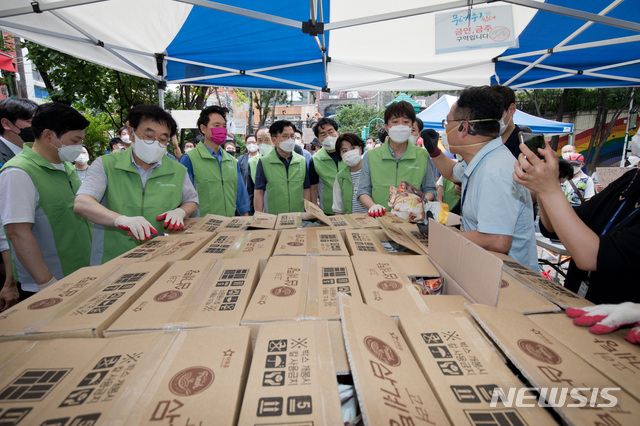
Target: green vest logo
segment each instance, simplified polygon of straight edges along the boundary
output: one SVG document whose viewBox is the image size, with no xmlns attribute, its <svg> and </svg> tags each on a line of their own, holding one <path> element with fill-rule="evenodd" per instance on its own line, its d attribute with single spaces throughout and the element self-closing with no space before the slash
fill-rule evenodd
<svg viewBox="0 0 640 426">
<path fill-rule="evenodd" d="M 165 183 L 157 182 L 155 183 L 161 187 L 170 187 L 175 188 L 176 186 L 175 184 Z"/>
</svg>

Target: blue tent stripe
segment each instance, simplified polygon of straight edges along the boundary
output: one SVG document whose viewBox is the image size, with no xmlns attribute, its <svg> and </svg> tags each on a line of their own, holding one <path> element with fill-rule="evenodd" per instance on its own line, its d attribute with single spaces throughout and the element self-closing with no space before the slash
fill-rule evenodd
<svg viewBox="0 0 640 426">
<path fill-rule="evenodd" d="M 507 56 L 539 50 L 552 48 L 582 26 L 586 21 L 542 11 L 539 11 L 519 37 L 519 47 L 507 49 L 502 56 Z M 541 63 L 545 65 L 582 71 L 603 66 L 640 59 L 640 42 L 629 43 L 599 47 L 592 47 L 588 49 L 554 53 Z M 580 74 L 538 84 L 530 84 L 538 80 L 563 75 L 563 72 L 547 70 L 536 67 L 517 79 L 512 84 L 523 85 L 530 88 L 599 87 L 614 87 L 640 85 L 636 83 Z M 622 37 L 637 36 L 636 32 L 600 24 L 594 24 L 570 42 L 568 46 Z M 610 12 L 607 16 L 636 22 L 640 21 L 640 11 L 637 1 L 624 1 Z M 495 69 L 496 76 L 492 76 L 492 84 L 504 83 L 526 67 L 498 60 Z M 607 69 L 598 72 L 625 78 L 640 78 L 640 64 Z M 608 3 L 600 0 L 582 0 L 580 4 L 580 10 L 598 14 Z M 548 0 L 547 3 L 566 6 L 566 0 Z M 541 55 L 532 55 L 518 60 L 532 62 Z"/>
<path fill-rule="evenodd" d="M 166 50 L 167 55 L 172 58 L 183 59 L 199 63 L 214 63 L 220 67 L 246 71 L 322 59 L 322 55 L 314 39 L 310 36 L 300 37 L 302 30 L 278 24 L 201 7 L 195 5 L 183 26 Z M 228 0 L 220 2 L 249 10 L 256 11 L 299 21 L 309 21 L 309 2 L 292 2 L 285 8 L 277 2 L 249 0 Z M 280 79 L 288 80 L 318 87 L 325 87 L 324 67 L 321 62 L 314 64 L 268 71 L 261 74 Z M 203 79 L 193 83 L 235 87 L 241 86 L 259 88 L 267 86 L 284 89 L 303 89 L 297 86 L 271 80 L 267 83 L 260 78 L 238 74 L 233 76 L 214 79 Z M 229 72 L 168 60 L 165 78 L 169 81 L 223 74 Z M 329 0 L 323 0 L 324 16 L 329 16 Z M 328 32 L 325 36 L 328 43 Z"/>
</svg>

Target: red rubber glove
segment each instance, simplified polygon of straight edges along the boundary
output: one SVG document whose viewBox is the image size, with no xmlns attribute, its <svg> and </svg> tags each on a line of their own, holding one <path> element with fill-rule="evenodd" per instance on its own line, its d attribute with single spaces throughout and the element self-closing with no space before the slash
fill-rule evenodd
<svg viewBox="0 0 640 426">
<path fill-rule="evenodd" d="M 612 332 L 625 325 L 631 324 L 635 325 L 626 336 L 625 339 L 632 343 L 640 344 L 640 304 L 629 302 L 625 302 L 620 304 L 605 304 L 581 308 L 575 308 L 567 309 L 566 313 L 569 317 L 574 318 L 574 324 L 581 326 L 591 326 L 590 331 L 595 334 L 604 334 Z"/>
<path fill-rule="evenodd" d="M 386 212 L 386 208 L 381 205 L 377 204 L 374 204 L 368 211 L 369 216 L 374 217 L 379 217 L 383 216 Z"/>
<path fill-rule="evenodd" d="M 156 217 L 157 221 L 164 221 L 163 227 L 171 230 L 179 230 L 184 228 L 184 218 L 186 214 L 184 210 L 180 208 L 173 209 L 175 210 L 168 211 Z"/>
<path fill-rule="evenodd" d="M 132 235 L 136 239 L 142 241 L 150 239 L 152 235 L 158 234 L 153 226 L 142 216 L 128 217 L 123 215 L 118 217 L 115 221 L 114 225 L 122 230 L 129 231 L 128 235 Z"/>
</svg>

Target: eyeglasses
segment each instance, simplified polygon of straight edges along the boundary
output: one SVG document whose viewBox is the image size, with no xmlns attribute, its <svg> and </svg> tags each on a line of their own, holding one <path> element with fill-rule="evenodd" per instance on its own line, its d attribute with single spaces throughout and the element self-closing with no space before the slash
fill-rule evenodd
<svg viewBox="0 0 640 426">
<path fill-rule="evenodd" d="M 458 119 L 454 119 L 449 122 L 465 122 L 465 121 L 471 123 L 479 122 L 492 121 L 499 121 L 496 119 L 478 119 L 474 120 Z M 446 118 L 442 120 L 442 127 L 446 129 L 447 124 L 448 126 L 449 121 Z"/>
<path fill-rule="evenodd" d="M 163 135 L 159 136 L 161 137 L 156 138 L 155 134 L 151 133 L 146 133 L 144 138 L 138 136 L 138 135 L 134 133 L 138 139 L 139 138 L 148 144 L 152 144 L 156 140 L 161 144 L 165 146 L 169 144 L 169 138 Z"/>
</svg>

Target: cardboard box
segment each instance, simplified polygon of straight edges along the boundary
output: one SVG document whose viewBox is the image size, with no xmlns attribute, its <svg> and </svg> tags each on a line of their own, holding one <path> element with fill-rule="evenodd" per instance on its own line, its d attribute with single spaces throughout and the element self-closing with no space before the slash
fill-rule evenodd
<svg viewBox="0 0 640 426">
<path fill-rule="evenodd" d="M 640 400 L 640 346 L 632 344 L 623 338 L 629 332 L 628 328 L 620 329 L 612 333 L 604 335 L 596 335 L 590 332 L 588 327 L 577 326 L 573 324 L 573 320 L 564 313 L 532 315 L 528 318 L 565 345 L 595 368 L 628 392 L 635 399 Z"/>
<path fill-rule="evenodd" d="M 120 314 L 126 310 L 167 268 L 167 263 L 144 262 L 135 264 L 119 265 L 106 264 L 99 267 L 84 268 L 69 276 L 54 285 L 39 292 L 24 303 L 20 303 L 4 313 L 0 319 L 2 323 L 2 340 L 29 339 L 49 339 L 63 337 L 102 337 L 102 331 L 110 326 Z M 109 274 L 104 273 L 108 268 Z"/>
<path fill-rule="evenodd" d="M 497 305 L 502 277 L 502 261 L 489 252 L 473 243 L 457 232 L 430 219 L 429 224 L 429 258 L 445 280 L 444 289 L 444 294 L 453 295 L 460 295 L 471 301 L 492 306 Z"/>
<path fill-rule="evenodd" d="M 576 308 L 588 306 L 592 306 L 593 304 L 575 293 L 552 281 L 525 266 L 513 259 L 501 253 L 491 252 L 497 257 L 503 261 L 505 271 L 514 277 L 519 281 L 555 304 L 565 309 L 573 307 Z"/>
<path fill-rule="evenodd" d="M 363 256 L 353 256 L 352 262 L 355 269 L 363 300 L 368 305 L 390 316 L 396 317 L 402 314 L 429 312 L 419 293 L 414 289 L 411 282 L 400 266 L 394 261 L 397 256 L 387 255 L 372 255 Z"/>
<path fill-rule="evenodd" d="M 250 229 L 266 229 L 271 230 L 275 227 L 277 219 L 277 215 L 270 214 L 261 212 L 255 212 L 252 218 L 253 218 L 249 226 Z"/>
<path fill-rule="evenodd" d="M 530 319 L 530 317 L 511 310 L 500 309 L 482 305 L 472 305 L 468 307 L 474 317 L 519 370 L 532 386 L 539 390 L 540 396 L 537 404 L 548 402 L 567 424 L 636 424 L 640 414 L 640 402 L 630 396 L 615 383 L 597 370 Z M 524 401 L 518 389 L 511 389 L 502 396 L 506 404 L 537 403 L 531 399 Z"/>
<path fill-rule="evenodd" d="M 306 212 L 312 215 L 319 221 L 328 226 L 331 227 L 331 223 L 328 218 L 328 217 L 320 207 L 316 204 L 309 201 L 305 199 L 304 202 Z"/>
<path fill-rule="evenodd" d="M 422 245 L 413 241 L 412 238 L 408 237 L 404 229 L 413 229 L 417 226 L 392 215 L 386 215 L 377 219 L 381 227 L 387 236 L 397 243 L 411 250 L 416 254 L 427 254 L 427 252 Z"/>
<path fill-rule="evenodd" d="M 389 237 L 380 229 L 346 229 L 342 231 L 348 248 L 351 255 L 372 254 L 416 255 L 417 253 L 398 243 Z"/>
<path fill-rule="evenodd" d="M 159 262 L 170 262 L 189 259 L 203 247 L 215 234 L 211 233 L 198 232 L 194 233 L 173 234 L 168 236 L 159 236 L 136 247 L 106 263 L 113 265 L 118 264 L 137 263 L 150 261 Z"/>
<path fill-rule="evenodd" d="M 332 229 L 344 230 L 349 229 L 363 229 L 367 228 L 374 229 L 379 229 L 380 227 L 376 219 L 370 216 L 366 213 L 360 213 L 356 214 L 342 215 L 327 216 L 327 219 L 330 223 Z"/>
<path fill-rule="evenodd" d="M 277 215 L 277 220 L 274 229 L 278 230 L 287 229 L 293 229 L 302 228 L 302 213 L 298 212 L 294 213 L 281 213 Z"/>
<path fill-rule="evenodd" d="M 249 329 L 242 327 L 231 327 L 217 328 L 213 327 L 179 332 L 169 349 L 161 365 L 157 368 L 144 392 L 140 396 L 133 411 L 126 424 L 183 425 L 198 425 L 213 424 L 228 425 L 237 424 L 242 398 L 248 374 L 250 359 Z"/>
<path fill-rule="evenodd" d="M 278 237 L 278 231 L 262 230 L 256 230 L 254 231 L 230 232 L 220 232 L 201 248 L 201 250 L 192 257 L 192 260 L 230 259 L 237 258 L 250 258 L 265 259 L 271 256 Z"/>
<path fill-rule="evenodd" d="M 502 404 L 491 405 L 494 389 L 498 391 L 523 386 L 488 344 L 466 315 L 439 312 L 412 316 L 401 316 L 399 327 L 414 356 L 452 424 L 502 424 L 503 419 L 509 419 L 509 424 L 551 425 L 556 423 L 542 407 L 506 407 Z"/>
<path fill-rule="evenodd" d="M 525 285 L 514 277 L 503 271 L 497 308 L 510 309 L 526 314 L 553 312 L 559 312 L 561 309 L 555 304 L 543 297 L 538 293 L 534 291 L 529 287 Z"/>
<path fill-rule="evenodd" d="M 269 261 L 252 296 L 242 320 L 242 325 L 285 320 L 313 320 L 317 319 L 338 320 L 340 316 L 337 298 L 339 291 L 361 299 L 358 283 L 350 258 L 334 256 L 286 256 L 278 257 L 274 256 Z"/>
<path fill-rule="evenodd" d="M 184 231 L 193 232 L 204 232 L 215 233 L 220 226 L 227 222 L 230 218 L 224 216 L 209 214 L 201 218 L 189 218 L 185 220 L 185 226 Z"/>
<path fill-rule="evenodd" d="M 402 335 L 390 317 L 347 296 L 341 296 L 341 315 L 348 356 L 364 424 L 371 425 L 403 425 L 450 424 L 426 379 L 423 375 Z"/>
<path fill-rule="evenodd" d="M 327 229 L 289 229 L 280 231 L 280 236 L 273 252 L 273 256 L 306 255 L 339 256 L 349 256 L 349 253 L 339 231 Z"/>
<path fill-rule="evenodd" d="M 420 231 L 417 225 L 411 226 L 403 226 L 401 229 L 410 240 L 416 245 L 421 248 L 423 254 L 429 254 L 429 249 L 428 238 L 423 235 Z"/>
<path fill-rule="evenodd" d="M 142 295 L 104 332 L 105 337 L 149 331 L 217 326 L 239 325 L 259 276 L 258 258 L 241 258 L 240 259 L 198 260 L 182 261 L 176 262 Z"/>
<path fill-rule="evenodd" d="M 338 388 L 333 366 L 326 321 L 304 321 L 302 322 L 283 322 L 267 324 L 262 326 L 256 343 L 238 424 L 243 425 L 273 424 L 306 425 L 335 425 L 342 424 L 342 416 Z"/>
<path fill-rule="evenodd" d="M 131 424 L 145 424 L 149 422 L 162 425 L 183 423 L 190 419 L 193 424 L 210 419 L 213 411 L 223 424 L 232 424 L 237 415 L 248 355 L 249 333 L 247 329 L 236 327 L 224 329 L 205 329 L 176 333 L 150 333 L 113 339 L 61 339 L 38 342 L 6 366 L 0 379 L 0 416 L 6 424 L 32 425 Z"/>
</svg>

